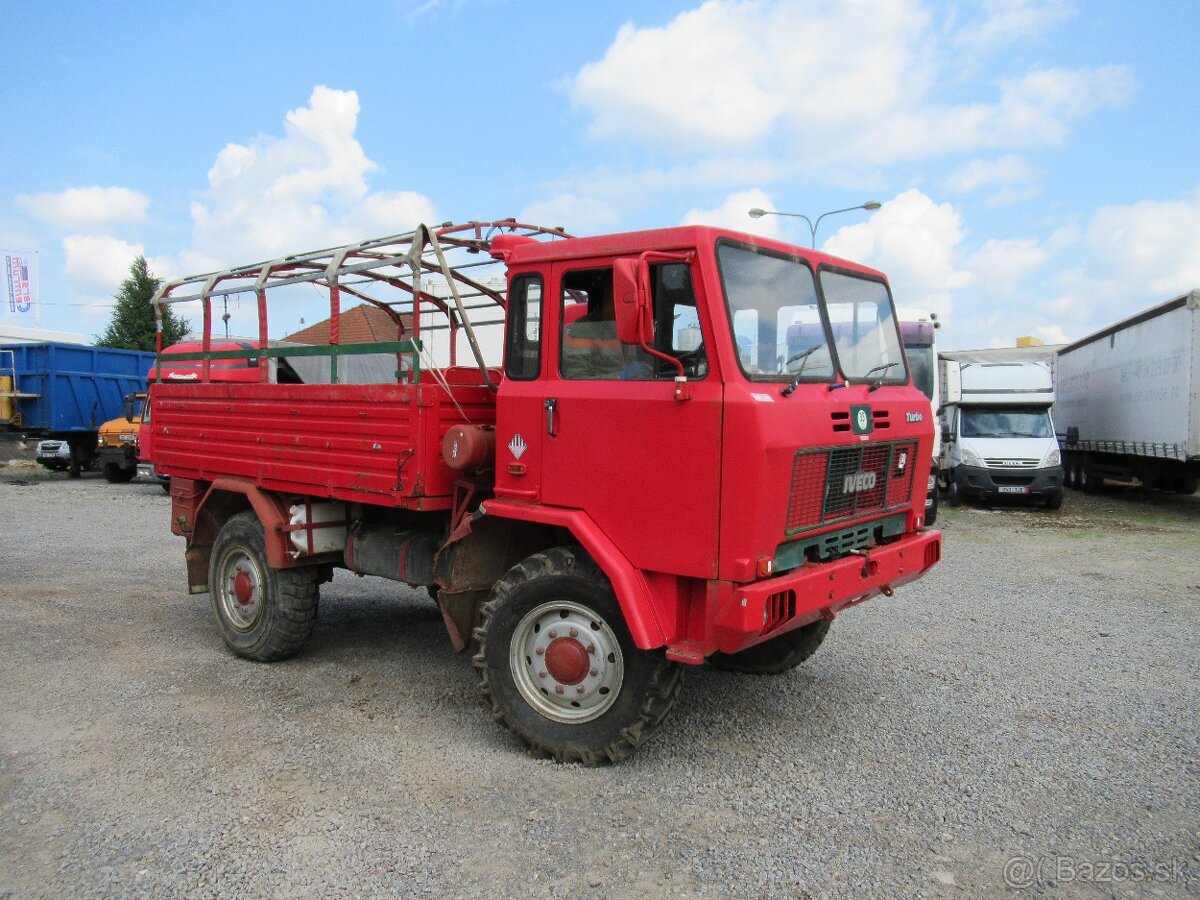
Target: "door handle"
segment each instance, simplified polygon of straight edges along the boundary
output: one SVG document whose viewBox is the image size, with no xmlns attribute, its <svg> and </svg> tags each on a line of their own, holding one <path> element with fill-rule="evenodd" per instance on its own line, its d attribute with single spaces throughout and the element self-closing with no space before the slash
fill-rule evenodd
<svg viewBox="0 0 1200 900">
<path fill-rule="evenodd" d="M 546 413 L 546 424 L 547 432 L 550 437 L 557 437 L 557 433 L 555 429 L 555 415 L 558 401 L 554 398 L 549 398 L 544 401 Z"/>
</svg>

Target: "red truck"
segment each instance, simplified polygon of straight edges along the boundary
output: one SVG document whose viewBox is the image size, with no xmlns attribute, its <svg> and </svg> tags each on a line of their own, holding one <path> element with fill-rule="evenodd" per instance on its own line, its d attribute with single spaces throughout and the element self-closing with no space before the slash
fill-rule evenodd
<svg viewBox="0 0 1200 900">
<path fill-rule="evenodd" d="M 741 673 L 788 672 L 817 650 L 837 612 L 920 577 L 940 559 L 941 535 L 923 522 L 933 434 L 927 398 L 910 381 L 885 275 L 857 264 L 760 237 L 699 225 L 586 238 L 509 221 L 442 226 L 166 283 L 154 303 L 201 302 L 204 324 L 197 382 L 151 385 L 156 466 L 171 478 L 172 530 L 184 538 L 190 591 L 208 594 L 223 639 L 237 655 L 264 662 L 298 653 L 315 623 L 319 588 L 339 568 L 430 588 L 456 650 L 471 648 L 485 707 L 535 751 L 590 765 L 624 759 L 657 731 L 680 693 L 682 667 L 705 663 Z M 329 347 L 268 347 L 268 304 L 312 297 L 312 284 L 329 293 Z M 259 350 L 213 350 L 212 302 L 247 293 L 259 312 Z M 338 330 L 344 301 L 377 305 L 396 325 L 394 342 L 343 345 Z M 346 377 L 360 353 L 395 361 L 383 384 Z M 217 383 L 212 367 L 253 357 L 260 378 L 254 383 Z M 295 372 L 323 353 L 327 383 L 308 383 Z M 812 346 L 789 347 L 788 329 L 816 323 Z M 487 358 L 488 330 L 503 349 L 497 366 Z M 430 347 L 440 342 L 450 365 L 431 366 Z"/>
</svg>

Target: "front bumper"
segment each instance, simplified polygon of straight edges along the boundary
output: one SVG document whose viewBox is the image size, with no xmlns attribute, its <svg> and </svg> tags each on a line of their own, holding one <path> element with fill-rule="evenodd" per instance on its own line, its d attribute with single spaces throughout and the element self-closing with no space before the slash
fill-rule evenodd
<svg viewBox="0 0 1200 900">
<path fill-rule="evenodd" d="M 714 622 L 715 649 L 725 653 L 734 653 L 825 617 L 832 618 L 841 610 L 881 594 L 890 595 L 895 588 L 920 577 L 941 559 L 941 531 L 926 529 L 890 543 L 869 548 L 830 562 L 806 565 L 776 577 L 744 585 L 727 582 L 714 582 L 718 591 L 718 606 Z"/>
<path fill-rule="evenodd" d="M 967 496 L 981 496 L 1044 497 L 1063 492 L 1063 470 L 1061 466 L 1039 469 L 997 469 L 960 465 L 954 470 L 959 492 Z"/>
<path fill-rule="evenodd" d="M 145 462 L 137 462 L 137 477 L 153 478 L 163 483 L 169 482 L 168 476 L 158 474 L 151 463 Z"/>
</svg>

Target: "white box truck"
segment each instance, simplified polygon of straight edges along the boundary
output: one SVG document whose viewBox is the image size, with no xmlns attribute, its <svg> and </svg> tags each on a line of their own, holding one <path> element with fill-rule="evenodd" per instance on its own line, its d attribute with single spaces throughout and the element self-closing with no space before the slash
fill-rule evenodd
<svg viewBox="0 0 1200 900">
<path fill-rule="evenodd" d="M 1139 478 L 1145 490 L 1157 488 L 1191 495 L 1200 483 L 1200 313 L 1200 288 L 1176 297 L 1064 347 L 1058 353 L 1058 397 L 1055 412 L 1069 486 L 1094 491 L 1107 478 L 1125 481 Z"/>
<path fill-rule="evenodd" d="M 940 355 L 942 398 L 940 413 L 941 460 L 940 469 L 950 505 L 957 506 L 966 495 L 988 500 L 1003 496 L 1040 500 L 1048 509 L 1060 508 L 1063 498 L 1063 472 L 1050 409 L 1055 399 L 1051 367 L 1043 361 L 994 362 L 972 357 L 970 353 Z"/>
</svg>

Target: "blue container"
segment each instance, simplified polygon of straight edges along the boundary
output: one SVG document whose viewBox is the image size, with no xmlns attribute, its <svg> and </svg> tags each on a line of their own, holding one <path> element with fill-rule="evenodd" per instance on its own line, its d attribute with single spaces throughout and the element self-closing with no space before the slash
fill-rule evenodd
<svg viewBox="0 0 1200 900">
<path fill-rule="evenodd" d="M 154 353 L 60 343 L 0 344 L 0 375 L 13 375 L 17 392 L 37 395 L 16 400 L 21 416 L 20 430 L 50 434 L 96 431 L 100 424 L 121 414 L 124 395 L 146 390 L 148 372 L 155 360 Z"/>
</svg>

